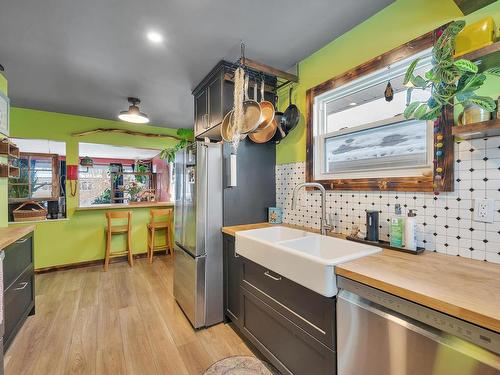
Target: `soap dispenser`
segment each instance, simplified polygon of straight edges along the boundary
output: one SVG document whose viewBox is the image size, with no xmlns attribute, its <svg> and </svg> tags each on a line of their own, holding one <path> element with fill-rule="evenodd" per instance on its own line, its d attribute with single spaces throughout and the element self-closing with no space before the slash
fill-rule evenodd
<svg viewBox="0 0 500 375">
<path fill-rule="evenodd" d="M 405 232 L 404 239 L 405 239 L 404 244 L 406 249 L 413 251 L 417 251 L 416 226 L 416 212 L 415 214 L 416 209 L 410 209 L 408 212 L 404 228 Z"/>
<path fill-rule="evenodd" d="M 390 246 L 397 247 L 401 248 L 404 247 L 404 218 L 401 214 L 401 205 L 396 203 L 395 208 L 395 215 L 390 221 Z"/>
</svg>

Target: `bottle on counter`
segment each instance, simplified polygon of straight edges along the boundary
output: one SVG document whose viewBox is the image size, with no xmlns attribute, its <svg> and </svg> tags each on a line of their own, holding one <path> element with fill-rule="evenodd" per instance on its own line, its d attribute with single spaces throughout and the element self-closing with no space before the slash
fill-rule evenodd
<svg viewBox="0 0 500 375">
<path fill-rule="evenodd" d="M 416 217 L 415 209 L 409 209 L 408 213 L 404 227 L 405 232 L 404 239 L 404 244 L 405 248 L 409 250 L 415 251 L 417 250 L 416 225 L 416 221 L 415 217 Z"/>
<path fill-rule="evenodd" d="M 395 208 L 395 216 L 391 218 L 390 223 L 390 245 L 394 247 L 400 247 L 400 248 L 404 247 L 404 226 L 405 218 L 401 214 L 401 205 L 396 203 Z"/>
</svg>

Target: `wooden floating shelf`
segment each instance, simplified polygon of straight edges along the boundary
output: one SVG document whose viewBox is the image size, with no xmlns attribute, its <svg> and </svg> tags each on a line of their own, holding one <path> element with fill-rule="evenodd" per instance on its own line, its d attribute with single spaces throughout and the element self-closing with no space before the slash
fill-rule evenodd
<svg viewBox="0 0 500 375">
<path fill-rule="evenodd" d="M 456 56 L 456 59 L 465 59 L 473 61 L 483 58 L 489 55 L 500 51 L 500 41 L 498 41 L 491 44 L 470 52 L 466 53 L 462 55 Z"/>
<path fill-rule="evenodd" d="M 486 70 L 499 65 L 500 61 L 500 40 L 494 43 L 457 57 L 455 59 L 465 59 L 470 60 L 474 62 L 478 65 L 480 73 Z"/>
<path fill-rule="evenodd" d="M 20 151 L 18 147 L 14 144 L 10 142 L 6 141 L 2 141 L 1 143 L 0 141 L 0 155 L 2 155 L 17 159 L 20 157 Z"/>
<path fill-rule="evenodd" d="M 0 178 L 5 178 L 9 177 L 9 166 L 6 164 L 0 163 Z"/>
<path fill-rule="evenodd" d="M 10 178 L 14 178 L 16 179 L 20 177 L 20 168 L 18 167 L 10 166 L 9 164 L 8 169 L 8 177 Z"/>
<path fill-rule="evenodd" d="M 496 136 L 500 136 L 500 119 L 495 119 L 466 125 L 454 126 L 452 129 L 452 133 L 455 137 L 460 138 L 465 140 L 472 139 L 478 139 L 491 137 Z"/>
</svg>

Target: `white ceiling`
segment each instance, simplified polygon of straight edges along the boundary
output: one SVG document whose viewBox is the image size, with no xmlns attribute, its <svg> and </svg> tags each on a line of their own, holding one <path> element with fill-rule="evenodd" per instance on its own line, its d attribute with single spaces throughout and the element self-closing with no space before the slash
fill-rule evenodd
<svg viewBox="0 0 500 375">
<path fill-rule="evenodd" d="M 115 119 L 119 111 L 127 109 L 127 96 L 136 96 L 142 100 L 141 110 L 149 115 L 153 124 L 171 127 L 193 127 L 193 102 L 191 91 L 219 60 L 226 59 L 233 61 L 239 56 L 239 44 L 242 39 L 247 44 L 247 56 L 278 68 L 287 69 L 391 3 L 393 0 L 205 0 L 111 0 L 2 0 L 0 14 L 0 62 L 6 69 L 5 74 L 9 82 L 9 94 L 13 106 L 23 107 L 109 119 Z M 147 32 L 153 29 L 161 32 L 166 40 L 162 44 L 153 45 L 146 38 Z"/>
<path fill-rule="evenodd" d="M 130 160 L 145 159 L 150 159 L 159 154 L 160 150 L 116 146 L 100 144 L 84 143 L 79 143 L 79 156 L 82 157 L 87 156 L 93 158 L 126 159 Z M 11 140 L 19 147 L 21 152 L 38 153 L 46 153 L 57 154 L 62 156 L 66 156 L 66 145 L 64 142 L 60 142 L 47 140 L 25 139 L 15 139 L 17 138 Z"/>
<path fill-rule="evenodd" d="M 145 160 L 152 158 L 159 154 L 160 150 L 146 149 L 106 145 L 101 144 L 79 143 L 79 156 L 82 157 L 87 156 L 93 158 L 127 159 L 132 160 L 140 159 Z"/>
<path fill-rule="evenodd" d="M 66 146 L 65 142 L 60 142 L 47 140 L 27 139 L 13 138 L 12 142 L 18 146 L 21 152 L 30 153 L 36 153 L 55 154 L 63 156 L 67 155 L 66 154 Z"/>
</svg>

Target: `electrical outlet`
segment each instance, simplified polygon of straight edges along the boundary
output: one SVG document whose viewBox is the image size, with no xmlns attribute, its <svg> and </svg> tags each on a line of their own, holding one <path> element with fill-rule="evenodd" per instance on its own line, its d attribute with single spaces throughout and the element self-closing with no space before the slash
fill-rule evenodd
<svg viewBox="0 0 500 375">
<path fill-rule="evenodd" d="M 475 199 L 473 220 L 479 222 L 493 223 L 494 211 L 494 200 L 490 199 Z"/>
</svg>

